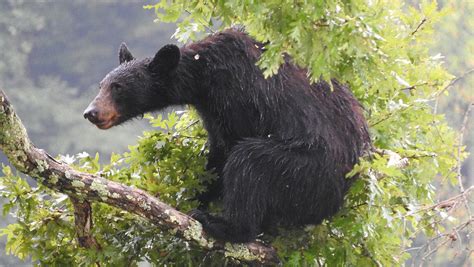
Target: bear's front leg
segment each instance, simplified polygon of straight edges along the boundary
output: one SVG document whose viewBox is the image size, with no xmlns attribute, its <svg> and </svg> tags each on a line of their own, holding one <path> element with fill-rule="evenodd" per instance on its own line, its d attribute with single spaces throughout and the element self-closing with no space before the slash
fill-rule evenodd
<svg viewBox="0 0 474 267">
<path fill-rule="evenodd" d="M 200 203 L 199 209 L 205 209 L 208 207 L 209 203 L 222 197 L 222 191 L 223 187 L 222 180 L 220 177 L 223 169 L 226 158 L 225 148 L 221 145 L 217 145 L 215 141 L 210 141 L 210 145 L 207 164 L 206 165 L 206 170 L 213 173 L 218 177 L 210 183 L 206 185 L 207 190 L 196 197 Z"/>
</svg>

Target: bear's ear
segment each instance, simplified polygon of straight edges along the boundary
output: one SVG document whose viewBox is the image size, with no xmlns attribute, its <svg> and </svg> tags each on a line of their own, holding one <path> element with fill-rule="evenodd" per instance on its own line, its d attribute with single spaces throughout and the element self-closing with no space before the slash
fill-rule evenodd
<svg viewBox="0 0 474 267">
<path fill-rule="evenodd" d="M 180 50 L 177 46 L 172 44 L 168 44 L 161 48 L 156 54 L 150 63 L 149 67 L 153 72 L 160 73 L 168 73 L 176 69 L 178 65 L 180 58 Z"/>
<path fill-rule="evenodd" d="M 134 59 L 134 58 L 128 48 L 124 42 L 122 42 L 119 49 L 119 63 L 122 64 L 122 63 L 130 61 Z"/>
</svg>

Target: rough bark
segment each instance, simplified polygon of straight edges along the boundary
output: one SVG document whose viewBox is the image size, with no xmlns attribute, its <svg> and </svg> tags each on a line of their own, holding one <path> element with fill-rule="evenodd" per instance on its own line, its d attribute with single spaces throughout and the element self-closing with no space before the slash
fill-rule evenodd
<svg viewBox="0 0 474 267">
<path fill-rule="evenodd" d="M 82 247 L 87 248 L 93 248 L 99 250 L 102 248 L 94 237 L 93 238 L 92 231 L 93 222 L 92 217 L 92 210 L 90 202 L 83 200 L 82 201 L 70 196 L 70 199 L 74 207 L 75 226 L 76 230 L 78 244 Z"/>
<path fill-rule="evenodd" d="M 80 242 L 85 241 L 84 246 L 100 247 L 90 234 L 91 218 L 90 202 L 96 201 L 105 203 L 145 218 L 162 229 L 171 230 L 183 239 L 194 242 L 201 247 L 208 250 L 222 250 L 226 256 L 245 262 L 252 262 L 260 264 L 275 264 L 279 262 L 278 258 L 274 249 L 258 241 L 242 244 L 233 244 L 221 242 L 207 236 L 199 222 L 141 190 L 108 180 L 95 175 L 80 172 L 73 169 L 66 164 L 57 161 L 43 150 L 35 147 L 30 140 L 22 123 L 15 113 L 4 92 L 0 89 L 0 148 L 8 158 L 11 164 L 20 171 L 28 175 L 49 188 L 68 195 L 72 198 L 76 211 L 76 226 Z"/>
</svg>

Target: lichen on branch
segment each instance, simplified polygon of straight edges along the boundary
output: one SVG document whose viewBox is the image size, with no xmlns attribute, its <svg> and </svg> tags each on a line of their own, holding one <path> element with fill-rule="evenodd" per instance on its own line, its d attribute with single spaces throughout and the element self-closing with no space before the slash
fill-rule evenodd
<svg viewBox="0 0 474 267">
<path fill-rule="evenodd" d="M 185 240 L 190 241 L 207 250 L 222 250 L 228 257 L 245 262 L 253 262 L 261 264 L 277 264 L 279 260 L 274 249 L 258 241 L 242 244 L 228 244 L 208 237 L 199 222 L 141 190 L 134 188 L 90 174 L 77 171 L 64 163 L 57 161 L 43 150 L 35 147 L 30 140 L 21 121 L 15 113 L 4 92 L 0 89 L 0 148 L 8 158 L 10 162 L 19 171 L 26 174 L 51 189 L 65 194 L 73 198 L 76 208 L 89 208 L 79 203 L 101 202 L 143 217 L 160 228 L 170 230 Z M 90 223 L 91 210 L 78 210 L 76 229 L 81 229 L 77 236 L 86 238 L 91 246 L 99 247 L 90 235 Z"/>
</svg>

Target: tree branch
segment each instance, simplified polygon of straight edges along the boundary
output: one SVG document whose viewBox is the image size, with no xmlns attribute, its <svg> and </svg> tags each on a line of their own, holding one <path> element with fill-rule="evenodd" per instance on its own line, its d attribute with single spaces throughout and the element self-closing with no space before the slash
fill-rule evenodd
<svg viewBox="0 0 474 267">
<path fill-rule="evenodd" d="M 418 24 L 416 28 L 411 34 L 412 36 L 415 35 L 422 26 L 427 20 L 427 18 L 423 18 L 419 24 Z"/>
<path fill-rule="evenodd" d="M 0 148 L 8 158 L 11 164 L 16 167 L 18 171 L 25 173 L 44 185 L 56 191 L 66 194 L 74 199 L 76 214 L 76 228 L 80 230 L 78 236 L 87 238 L 93 244 L 90 234 L 90 207 L 83 203 L 95 201 L 105 203 L 145 218 L 162 229 L 171 230 L 185 240 L 192 241 L 204 249 L 211 250 L 223 250 L 226 256 L 245 262 L 255 262 L 261 264 L 277 264 L 279 260 L 274 249 L 256 241 L 243 244 L 232 244 L 219 241 L 207 236 L 199 222 L 141 190 L 134 188 L 90 174 L 77 171 L 65 164 L 57 161 L 43 150 L 35 147 L 30 140 L 22 123 L 15 113 L 4 92 L 0 89 Z"/>
<path fill-rule="evenodd" d="M 70 195 L 70 199 L 74 207 L 74 213 L 76 230 L 77 238 L 79 245 L 85 248 L 93 248 L 99 250 L 102 248 L 97 241 L 92 235 L 91 231 L 93 223 L 92 220 L 92 210 L 91 206 L 89 202 L 85 200 L 79 200 L 71 196 Z"/>
</svg>

